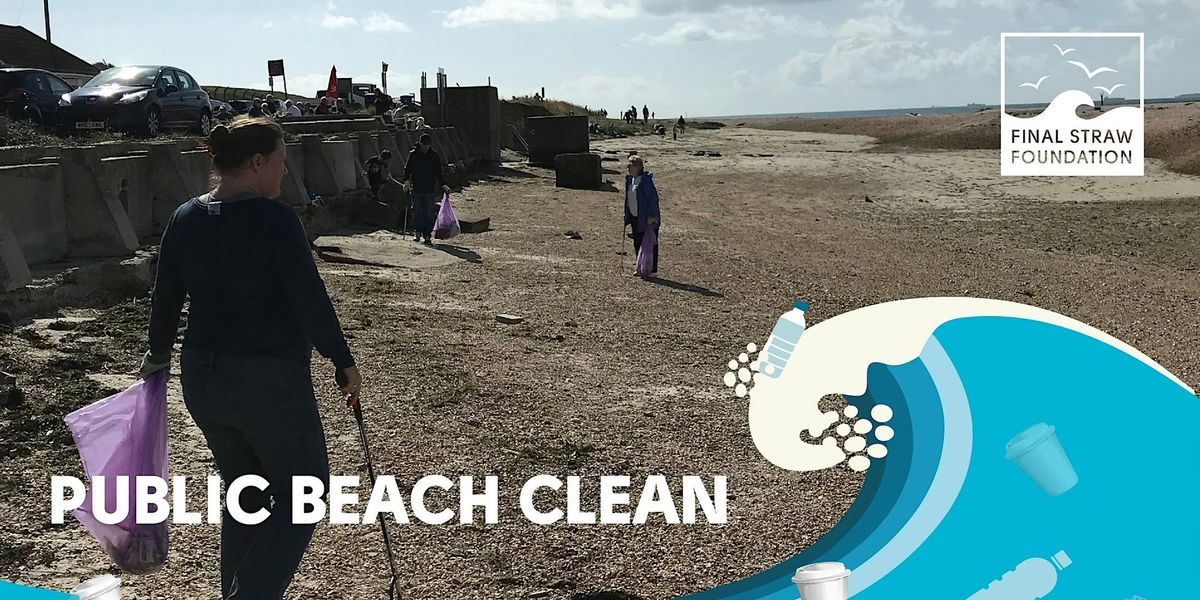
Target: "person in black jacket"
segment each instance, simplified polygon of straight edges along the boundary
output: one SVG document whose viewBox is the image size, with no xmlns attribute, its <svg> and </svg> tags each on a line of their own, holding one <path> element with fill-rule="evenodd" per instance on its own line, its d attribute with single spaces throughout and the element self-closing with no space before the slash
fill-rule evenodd
<svg viewBox="0 0 1200 600">
<path fill-rule="evenodd" d="M 256 525 L 243 525 L 224 512 L 221 531 L 221 598 L 281 599 L 312 537 L 315 525 L 292 523 L 292 477 L 304 475 L 320 478 L 328 487 L 329 470 L 326 445 L 313 388 L 310 362 L 313 347 L 332 362 L 346 379 L 341 391 L 348 406 L 358 405 L 361 378 L 315 263 L 304 227 L 291 206 L 278 200 L 287 161 L 281 127 L 269 119 L 243 119 L 228 127 L 219 124 L 210 134 L 208 145 L 220 182 L 216 189 L 181 205 L 170 219 L 161 241 L 149 326 L 149 348 L 141 368 L 142 377 L 169 367 L 184 299 L 191 300 L 181 360 L 183 400 L 205 439 L 226 487 L 240 477 L 254 474 L 269 482 L 266 491 L 249 486 L 239 496 L 240 507 L 250 515 L 267 508 L 270 517 Z"/>
<path fill-rule="evenodd" d="M 417 145 L 410 154 L 404 170 L 403 181 L 411 197 L 416 225 L 414 241 L 420 241 L 423 237 L 425 245 L 432 245 L 432 232 L 434 225 L 434 203 L 439 199 L 439 193 L 449 194 L 450 189 L 445 182 L 442 159 L 432 147 L 432 136 L 427 133 L 421 136 Z"/>
</svg>

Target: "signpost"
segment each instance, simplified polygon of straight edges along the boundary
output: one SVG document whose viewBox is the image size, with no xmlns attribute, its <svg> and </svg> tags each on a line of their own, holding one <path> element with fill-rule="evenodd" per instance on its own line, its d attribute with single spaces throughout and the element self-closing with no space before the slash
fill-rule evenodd
<svg viewBox="0 0 1200 600">
<path fill-rule="evenodd" d="M 277 60 L 268 60 L 268 68 L 271 90 L 274 91 L 273 82 L 273 78 L 280 75 L 283 79 L 283 88 L 285 99 L 288 95 L 286 77 L 283 59 Z"/>
<path fill-rule="evenodd" d="M 387 77 L 388 65 L 386 62 L 382 62 L 381 81 L 383 93 L 387 95 Z"/>
</svg>

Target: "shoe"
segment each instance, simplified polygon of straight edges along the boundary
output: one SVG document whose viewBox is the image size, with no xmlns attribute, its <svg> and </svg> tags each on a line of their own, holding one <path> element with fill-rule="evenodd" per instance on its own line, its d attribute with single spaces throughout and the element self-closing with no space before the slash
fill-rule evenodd
<svg viewBox="0 0 1200 600">
<path fill-rule="evenodd" d="M 423 242 L 424 246 L 432 246 L 432 240 L 429 238 L 425 238 Z"/>
<path fill-rule="evenodd" d="M 420 242 L 421 240 L 421 236 L 419 235 L 414 235 L 413 240 L 415 242 Z"/>
</svg>

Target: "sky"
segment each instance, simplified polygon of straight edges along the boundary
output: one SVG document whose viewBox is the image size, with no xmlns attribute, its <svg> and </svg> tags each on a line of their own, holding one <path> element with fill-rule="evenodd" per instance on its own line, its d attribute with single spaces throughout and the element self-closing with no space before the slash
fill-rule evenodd
<svg viewBox="0 0 1200 600">
<path fill-rule="evenodd" d="M 267 60 L 285 59 L 289 92 L 311 96 L 325 87 L 331 66 L 358 82 L 379 82 L 380 62 L 389 62 L 388 89 L 392 95 L 417 91 L 421 73 L 446 69 L 450 85 L 496 85 L 502 98 L 545 90 L 549 98 L 569 100 L 613 113 L 631 105 L 647 105 L 660 117 L 690 117 L 963 105 L 972 102 L 999 104 L 1001 32 L 1144 32 L 1147 98 L 1200 92 L 1200 72 L 1193 57 L 1200 56 L 1200 0 L 459 0 L 454 2 L 357 0 L 226 1 L 179 2 L 51 0 L 53 41 L 84 59 L 122 64 L 170 64 L 187 70 L 203 84 L 267 89 Z M 1009 77 L 1032 83 L 1054 69 L 1048 90 L 1076 69 L 1064 60 L 1084 56 L 1085 49 L 1038 64 L 1036 55 L 1059 51 L 1046 44 L 1021 50 L 1030 56 L 1006 61 Z M 0 0 L 0 21 L 44 33 L 40 0 Z M 1118 83 L 1140 66 L 1124 54 L 1098 56 L 1092 52 L 1084 62 L 1092 70 L 1108 59 L 1122 76 L 1096 75 L 1095 82 Z M 1010 90 L 1010 100 L 1047 101 L 1029 87 Z M 1115 96 L 1137 97 L 1129 84 Z"/>
</svg>

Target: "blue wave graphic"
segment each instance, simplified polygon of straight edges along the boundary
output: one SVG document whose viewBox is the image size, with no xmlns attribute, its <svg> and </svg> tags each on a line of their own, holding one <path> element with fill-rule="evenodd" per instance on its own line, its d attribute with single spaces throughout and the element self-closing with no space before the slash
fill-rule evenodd
<svg viewBox="0 0 1200 600">
<path fill-rule="evenodd" d="M 1195 566 L 1200 563 L 1200 519 L 1195 510 L 1200 494 L 1200 448 L 1189 435 L 1200 422 L 1200 402 L 1190 391 L 1141 360 L 1095 338 L 1056 325 L 1012 317 L 971 317 L 949 321 L 936 329 L 918 358 L 902 365 L 873 364 L 868 370 L 866 394 L 846 399 L 864 413 L 877 403 L 894 408 L 887 458 L 873 462 L 859 497 L 836 527 L 803 552 L 760 574 L 688 597 L 703 600 L 711 598 L 793 600 L 799 596 L 791 578 L 797 567 L 817 562 L 840 561 L 851 569 L 850 592 L 855 600 L 888 600 L 923 593 L 949 598 L 969 598 L 1029 559 L 1059 557 L 1046 582 L 1017 585 L 1021 572 L 1007 579 L 1004 593 L 981 593 L 972 598 L 1034 598 L 1039 584 L 1050 598 L 1183 598 L 1193 591 Z M 1051 497 L 1006 456 L 1006 444 L 1032 424 L 1052 424 L 1080 482 L 1061 496 Z"/>
</svg>

